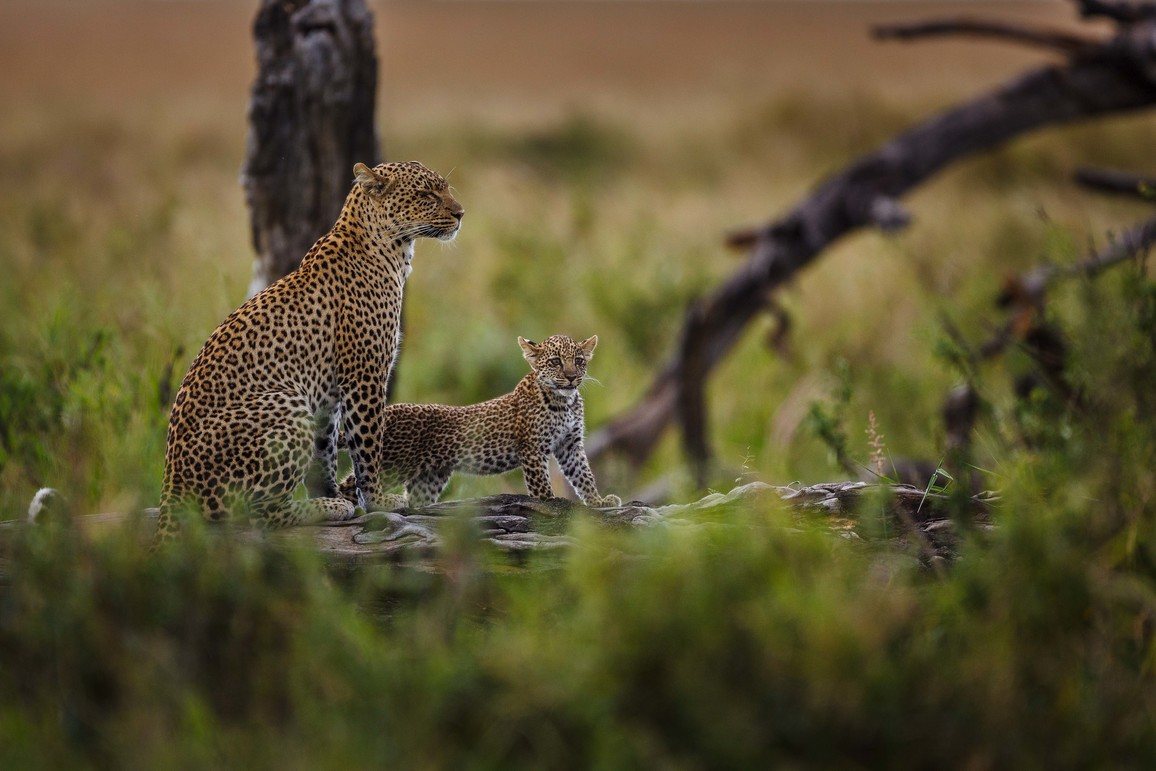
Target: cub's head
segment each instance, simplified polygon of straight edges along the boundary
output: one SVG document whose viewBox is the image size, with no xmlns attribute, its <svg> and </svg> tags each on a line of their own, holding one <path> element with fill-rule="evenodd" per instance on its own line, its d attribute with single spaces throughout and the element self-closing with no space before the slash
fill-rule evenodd
<svg viewBox="0 0 1156 771">
<path fill-rule="evenodd" d="M 442 176 L 415 161 L 381 164 L 372 168 L 358 162 L 354 167 L 355 183 L 352 194 L 362 198 L 370 216 L 384 222 L 390 234 L 410 240 L 420 237 L 431 237 L 446 241 L 453 239 L 457 234 L 464 211 L 452 194 L 446 181 Z"/>
<path fill-rule="evenodd" d="M 571 394 L 582 382 L 585 376 L 588 363 L 598 342 L 596 335 L 578 343 L 567 335 L 552 335 L 539 344 L 519 336 L 518 342 L 523 352 L 524 358 L 528 361 L 541 384 L 546 388 Z"/>
</svg>

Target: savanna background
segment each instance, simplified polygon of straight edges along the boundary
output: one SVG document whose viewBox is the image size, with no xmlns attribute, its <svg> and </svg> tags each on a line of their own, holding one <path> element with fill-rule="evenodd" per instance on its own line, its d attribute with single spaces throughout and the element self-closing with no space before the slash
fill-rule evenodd
<svg viewBox="0 0 1156 771">
<path fill-rule="evenodd" d="M 999 491 L 991 532 L 969 534 L 951 570 L 936 575 L 892 542 L 832 535 L 825 522 L 765 503 L 735 507 L 686 527 L 627 533 L 575 518 L 571 552 L 515 565 L 476 546 L 465 524 L 428 571 L 385 566 L 350 571 L 327 565 L 306 546 L 276 548 L 196 529 L 173 550 L 148 558 L 129 527 L 95 531 L 66 518 L 0 531 L 0 766 L 98 765 L 751 767 L 758 765 L 1145 765 L 1156 756 L 1156 565 L 1155 288 L 1143 262 L 1061 288 L 1047 311 L 1071 344 L 1070 376 L 1088 397 L 1078 409 L 1041 393 L 1017 397 L 1011 385 L 1033 362 L 1014 352 L 976 372 L 961 372 L 943 318 L 980 340 L 1001 318 L 991 304 L 1005 275 L 1048 261 L 1071 262 L 1150 212 L 1149 204 L 1093 195 L 1069 182 L 1077 164 L 1149 170 L 1156 127 L 1149 113 L 1041 132 L 949 169 L 907 199 L 916 220 L 897 236 L 864 233 L 837 243 L 779 297 L 794 319 L 788 352 L 767 347 L 771 318 L 756 323 L 710 382 L 709 407 L 717 464 L 711 487 L 726 491 L 738 481 L 815 482 L 846 476 L 832 454 L 832 433 L 866 466 L 868 414 L 874 413 L 889 457 L 943 458 L 942 397 L 967 374 L 984 398 L 973 460 L 983 487 Z M 506 392 L 524 372 L 515 336 L 600 335 L 585 407 L 591 430 L 634 403 L 673 346 L 687 304 L 731 272 L 742 259 L 722 247 L 726 232 L 777 216 L 822 178 L 921 118 L 1047 60 L 1049 54 L 984 42 L 877 43 L 868 36 L 871 23 L 969 12 L 1073 26 L 1071 3 L 407 2 L 376 2 L 381 137 L 387 159 L 417 159 L 448 175 L 468 213 L 454 244 L 420 243 L 408 289 L 398 399 L 466 403 Z M 149 507 L 158 500 L 168 400 L 211 329 L 244 299 L 254 260 L 238 175 L 244 152 L 255 2 L 55 1 L 0 4 L 0 520 L 22 519 L 37 488 L 59 488 L 72 516 Z M 627 497 L 657 481 L 672 501 L 698 497 L 672 433 L 643 470 L 609 462 L 599 469 L 601 488 Z M 520 489 L 516 475 L 454 481 L 449 497 Z"/>
</svg>

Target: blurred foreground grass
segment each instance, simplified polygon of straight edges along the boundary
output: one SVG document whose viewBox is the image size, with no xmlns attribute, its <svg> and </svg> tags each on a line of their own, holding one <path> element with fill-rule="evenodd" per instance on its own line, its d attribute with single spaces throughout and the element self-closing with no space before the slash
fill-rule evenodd
<svg viewBox="0 0 1156 771">
<path fill-rule="evenodd" d="M 0 764 L 6 767 L 114 766 L 273 767 L 764 767 L 778 765 L 941 767 L 1075 766 L 1143 767 L 1156 753 L 1156 498 L 1151 471 L 1156 452 L 1153 334 L 1156 330 L 1156 286 L 1135 272 L 1074 293 L 1075 379 L 1089 397 L 1083 408 L 1063 410 L 1031 445 L 1005 451 L 996 472 L 1004 493 L 993 532 L 969 535 L 956 565 L 940 580 L 919 569 L 912 555 L 833 534 L 819 521 L 766 506 L 741 506 L 686 525 L 616 532 L 585 518 L 572 522 L 573 552 L 513 567 L 480 548 L 464 522 L 429 571 L 326 566 L 312 550 L 241 541 L 216 528 L 194 527 L 173 549 L 147 557 L 131 527 L 92 538 L 59 519 L 0 537 Z"/>
<path fill-rule="evenodd" d="M 1128 266 L 1092 285 L 1075 284 L 1058 293 L 1050 312 L 1072 341 L 1072 377 L 1088 398 L 1078 409 L 1040 394 L 1018 401 L 1009 383 L 1031 363 L 1013 355 L 977 375 L 985 406 L 973 462 L 1002 494 L 993 535 L 972 537 L 946 580 L 930 580 L 908 555 L 831 537 L 820 525 L 767 507 L 682 529 L 623 534 L 576 521 L 577 548 L 564 559 L 512 569 L 460 539 L 433 574 L 370 568 L 351 577 L 307 552 L 242 544 L 199 530 L 172 552 L 146 559 L 128 532 L 92 537 L 54 525 L 0 537 L 0 767 L 72 764 L 340 766 L 761 766 L 773 761 L 844 765 L 889 760 L 908 765 L 1135 764 L 1156 754 L 1156 498 L 1152 470 L 1156 465 L 1156 295 L 1145 271 Z M 448 248 L 422 243 L 408 293 L 400 398 L 464 403 L 507 391 L 522 373 L 515 335 L 600 334 L 587 417 L 592 428 L 633 402 L 674 340 L 686 303 L 739 264 L 718 246 L 726 229 L 766 219 L 828 172 L 927 111 L 864 93 L 848 104 L 788 94 L 689 125 L 635 126 L 616 117 L 581 113 L 547 126 L 421 125 L 390 139 L 390 157 L 420 159 L 450 175 L 469 213 L 460 239 Z M 236 180 L 242 143 L 236 127 L 208 114 L 142 107 L 115 116 L 81 107 L 16 108 L 0 121 L 0 520 L 20 517 L 38 486 L 60 487 L 75 514 L 150 506 L 158 495 L 168 398 L 199 344 L 242 297 L 251 270 L 245 215 Z M 762 341 L 770 321 L 757 323 L 711 384 L 711 415 L 722 463 L 719 488 L 743 473 L 778 482 L 827 479 L 841 473 L 806 419 L 811 403 L 835 400 L 852 456 L 867 459 L 866 418 L 874 410 L 892 456 L 941 457 L 940 400 L 960 375 L 942 354 L 939 312 L 980 337 L 1003 274 L 1047 260 L 1073 261 L 1088 241 L 1147 213 L 1145 207 L 1093 198 L 1070 188 L 1065 176 L 1074 163 L 1137 164 L 1152 145 L 1150 118 L 1052 132 L 952 170 L 912 199 L 916 225 L 897 238 L 859 235 L 828 254 L 783 297 L 796 322 L 791 356 L 771 355 Z M 451 495 L 519 488 L 515 476 L 455 482 Z M 646 479 L 680 468 L 673 439 L 644 471 Z M 609 469 L 608 491 L 627 492 L 621 470 Z M 676 473 L 676 494 L 694 493 Z"/>
</svg>

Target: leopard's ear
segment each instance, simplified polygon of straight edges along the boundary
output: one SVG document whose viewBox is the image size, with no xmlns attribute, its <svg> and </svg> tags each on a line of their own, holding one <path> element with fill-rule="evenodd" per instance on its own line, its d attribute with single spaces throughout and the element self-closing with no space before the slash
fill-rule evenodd
<svg viewBox="0 0 1156 771">
<path fill-rule="evenodd" d="M 519 336 L 517 340 L 523 352 L 524 357 L 532 366 L 536 364 L 537 358 L 540 352 L 540 346 L 536 343 Z"/>
<path fill-rule="evenodd" d="M 379 172 L 363 163 L 357 163 L 353 168 L 356 183 L 360 185 L 363 190 L 369 194 L 378 197 L 388 194 L 392 189 L 396 181 L 383 172 Z"/>
<path fill-rule="evenodd" d="M 592 358 L 594 350 L 598 343 L 598 335 L 594 335 L 578 344 L 579 349 L 581 349 L 588 359 Z"/>
</svg>

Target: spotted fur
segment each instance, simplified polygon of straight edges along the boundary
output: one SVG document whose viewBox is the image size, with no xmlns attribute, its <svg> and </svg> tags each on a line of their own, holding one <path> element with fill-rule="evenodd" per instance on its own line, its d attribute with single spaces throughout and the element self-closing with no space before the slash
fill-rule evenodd
<svg viewBox="0 0 1156 771">
<path fill-rule="evenodd" d="M 338 432 L 343 431 L 353 464 L 359 504 L 374 508 L 390 500 L 382 494 L 379 445 L 384 425 L 386 385 L 398 352 L 403 288 L 411 267 L 415 238 L 453 239 L 464 213 L 442 177 L 417 162 L 354 166 L 355 181 L 335 225 L 307 252 L 298 269 L 248 300 L 213 332 L 188 370 L 176 397 L 170 417 L 157 541 L 170 537 L 177 529 L 173 508 L 185 502 L 200 508 L 206 518 L 217 519 L 242 508 L 272 526 L 352 517 L 354 504 L 338 495 L 332 466 Z M 315 457 L 322 462 L 321 498 L 291 499 Z"/>
<path fill-rule="evenodd" d="M 386 407 L 385 432 L 377 452 L 385 478 L 382 485 L 404 483 L 409 507 L 418 507 L 437 502 L 454 471 L 480 475 L 497 474 L 521 467 L 529 493 L 539 499 L 553 498 L 548 467 L 549 456 L 555 456 L 567 480 L 584 503 L 597 507 L 619 506 L 622 502 L 615 495 L 600 496 L 583 445 L 584 422 L 582 398 L 578 391 L 597 342 L 596 336 L 579 343 L 564 335 L 553 335 L 540 344 L 517 338 L 531 369 L 511 393 L 476 405 L 397 404 Z M 352 498 L 357 493 L 351 476 L 341 483 L 342 494 Z"/>
</svg>

